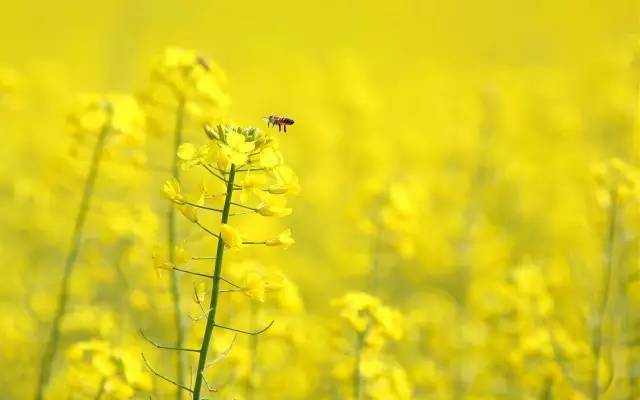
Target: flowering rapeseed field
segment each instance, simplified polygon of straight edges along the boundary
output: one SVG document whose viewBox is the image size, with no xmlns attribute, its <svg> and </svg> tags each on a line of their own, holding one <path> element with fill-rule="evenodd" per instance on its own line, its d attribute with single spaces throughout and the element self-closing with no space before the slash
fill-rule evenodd
<svg viewBox="0 0 640 400">
<path fill-rule="evenodd" d="M 220 2 L 189 0 L 85 2 L 5 1 L 0 18 L 0 139 L 0 241 L 0 399 L 327 399 L 380 400 L 439 399 L 640 399 L 640 9 L 636 1 L 447 1 L 443 0 L 298 2 L 292 0 Z M 273 126 L 269 116 L 290 117 L 294 124 Z"/>
</svg>

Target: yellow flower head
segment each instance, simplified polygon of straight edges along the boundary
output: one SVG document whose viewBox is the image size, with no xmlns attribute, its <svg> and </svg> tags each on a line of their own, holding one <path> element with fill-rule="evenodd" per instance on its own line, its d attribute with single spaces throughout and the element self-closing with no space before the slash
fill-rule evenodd
<svg viewBox="0 0 640 400">
<path fill-rule="evenodd" d="M 622 202 L 626 201 L 633 196 L 636 198 L 640 197 L 638 193 L 640 189 L 640 171 L 631 165 L 617 158 L 613 158 L 605 163 L 601 163 L 597 164 L 592 167 L 592 174 L 598 186 L 596 190 L 597 199 L 602 207 L 610 207 L 613 199 Z"/>
<path fill-rule="evenodd" d="M 340 298 L 333 301 L 331 304 L 340 308 L 340 316 L 348 321 L 351 326 L 358 332 L 363 333 L 367 332 L 367 343 L 371 346 L 378 347 L 382 344 L 384 336 L 394 340 L 399 340 L 402 336 L 402 317 L 400 312 L 385 305 L 376 297 L 364 292 L 350 292 Z"/>
<path fill-rule="evenodd" d="M 225 143 L 219 143 L 222 152 L 231 163 L 238 165 L 242 165 L 247 162 L 249 154 L 253 151 L 255 146 L 253 142 L 248 142 L 246 137 L 241 133 L 234 131 L 228 131 L 225 136 Z"/>
<path fill-rule="evenodd" d="M 257 273 L 253 272 L 249 272 L 245 275 L 243 284 L 244 292 L 247 296 L 251 298 L 260 302 L 265 302 L 265 293 L 267 286 L 267 284 L 261 275 Z"/>
<path fill-rule="evenodd" d="M 239 231 L 231 226 L 227 224 L 221 224 L 221 232 L 222 238 L 226 246 L 231 249 L 234 248 L 238 248 L 243 247 L 243 237 Z"/>
<path fill-rule="evenodd" d="M 154 75 L 158 80 L 171 88 L 178 94 L 187 98 L 200 98 L 209 103 L 215 103 L 219 106 L 226 106 L 229 101 L 227 96 L 222 90 L 222 85 L 226 79 L 222 70 L 209 60 L 193 51 L 179 48 L 168 48 L 158 62 L 154 70 Z"/>
<path fill-rule="evenodd" d="M 146 135 L 146 118 L 144 113 L 135 98 L 129 95 L 116 93 L 104 95 L 93 94 L 83 95 L 78 98 L 76 108 L 68 117 L 68 121 L 76 138 L 83 142 L 87 136 L 94 136 L 106 128 L 115 135 L 110 139 L 110 143 L 139 146 L 144 144 Z"/>
<path fill-rule="evenodd" d="M 340 298 L 333 301 L 332 305 L 341 308 L 340 316 L 348 321 L 355 330 L 359 332 L 364 332 L 368 327 L 368 323 L 370 318 L 369 313 L 372 308 L 379 306 L 380 301 L 375 297 L 363 292 L 350 292 Z"/>
</svg>

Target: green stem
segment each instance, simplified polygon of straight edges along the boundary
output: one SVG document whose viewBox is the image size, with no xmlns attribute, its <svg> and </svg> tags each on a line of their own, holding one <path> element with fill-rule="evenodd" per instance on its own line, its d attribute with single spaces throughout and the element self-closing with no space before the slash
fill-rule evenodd
<svg viewBox="0 0 640 400">
<path fill-rule="evenodd" d="M 216 324 L 216 317 L 222 270 L 222 265 L 224 250 L 224 242 L 220 234 L 218 238 L 214 272 L 213 285 L 211 295 L 210 305 L 203 339 L 200 351 L 193 390 L 193 400 L 199 400 L 207 358 L 209 346 L 213 336 L 213 331 Z M 226 195 L 220 223 L 225 224 L 228 220 L 233 192 L 235 173 L 235 165 L 232 164 L 229 172 L 226 189 Z"/>
<path fill-rule="evenodd" d="M 353 382 L 353 390 L 354 400 L 361 400 L 363 393 L 363 382 L 361 374 L 361 362 L 362 352 L 366 331 L 362 333 L 357 333 L 356 342 L 355 363 L 354 367 Z"/>
<path fill-rule="evenodd" d="M 47 343 L 41 360 L 40 371 L 35 397 L 36 400 L 42 400 L 44 391 L 49 381 L 51 373 L 51 368 L 57 351 L 60 334 L 60 324 L 66 310 L 68 300 L 70 279 L 80 250 L 83 231 L 87 214 L 90 207 L 90 201 L 93 194 L 96 178 L 98 174 L 100 161 L 107 136 L 111 129 L 111 123 L 112 113 L 109 109 L 108 119 L 99 134 L 94 148 L 89 173 L 85 182 L 82 196 L 73 231 L 70 250 L 66 257 L 60 291 L 57 300 L 57 305 Z"/>
<path fill-rule="evenodd" d="M 595 363 L 592 377 L 591 400 L 598 400 L 600 395 L 599 379 L 600 377 L 600 360 L 602 349 L 603 325 L 610 294 L 610 288 L 612 279 L 613 269 L 614 247 L 618 204 L 615 192 L 612 191 L 611 196 L 612 199 L 609 211 L 608 232 L 605 246 L 604 261 L 604 267 L 605 267 L 603 283 L 603 291 L 598 308 L 596 318 L 593 326 L 592 343 L 592 348 Z"/>
<path fill-rule="evenodd" d="M 182 311 L 180 305 L 180 279 L 178 271 L 172 271 L 170 285 L 174 311 L 174 321 L 176 333 L 175 347 L 180 348 L 184 347 L 184 328 Z M 178 162 L 177 150 L 182 142 L 182 136 L 184 120 L 185 99 L 180 96 L 176 113 L 176 118 L 174 132 L 173 161 L 172 164 L 172 176 L 180 183 L 180 172 Z M 170 205 L 167 216 L 168 230 L 168 250 L 169 260 L 171 264 L 175 265 L 176 225 L 176 210 L 174 206 Z M 184 372 L 185 364 L 182 352 L 178 352 L 176 356 L 177 360 L 176 368 L 177 382 L 182 385 L 184 378 Z M 180 400 L 182 397 L 181 389 L 177 387 L 176 394 L 176 399 Z"/>
<path fill-rule="evenodd" d="M 101 400 L 102 396 L 103 396 L 106 384 L 107 378 L 105 377 L 103 377 L 101 381 L 100 386 L 98 391 L 94 397 L 94 400 Z"/>
<path fill-rule="evenodd" d="M 258 339 L 259 335 L 250 335 L 249 339 L 250 341 L 250 374 L 247 380 L 246 390 L 247 392 L 247 400 L 252 400 L 255 396 L 255 383 L 257 371 L 258 361 Z M 256 329 L 257 325 L 257 304 L 254 302 L 252 302 L 251 307 L 251 316 L 250 329 L 252 330 Z"/>
<path fill-rule="evenodd" d="M 542 390 L 540 394 L 540 400 L 551 400 L 553 397 L 552 391 L 553 387 L 553 379 L 549 377 L 547 377 L 544 382 L 543 385 Z"/>
</svg>

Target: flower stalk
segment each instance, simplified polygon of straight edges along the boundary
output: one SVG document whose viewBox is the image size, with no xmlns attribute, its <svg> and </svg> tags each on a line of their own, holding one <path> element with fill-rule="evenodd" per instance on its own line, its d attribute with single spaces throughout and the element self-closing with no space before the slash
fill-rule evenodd
<svg viewBox="0 0 640 400">
<path fill-rule="evenodd" d="M 255 397 L 255 392 L 258 369 L 258 335 L 252 335 L 249 337 L 250 343 L 250 374 L 246 382 L 246 396 L 248 400 L 253 400 Z M 256 329 L 257 325 L 257 317 L 258 309 L 256 303 L 252 303 L 250 316 L 251 324 L 251 329 Z"/>
<path fill-rule="evenodd" d="M 612 190 L 610 195 L 611 197 L 611 203 L 609 207 L 608 228 L 604 253 L 604 269 L 603 292 L 598 305 L 597 314 L 593 325 L 592 342 L 592 349 L 594 356 L 594 368 L 591 383 L 591 399 L 598 400 L 601 394 L 601 390 L 599 382 L 600 378 L 600 360 L 602 351 L 603 331 L 603 327 L 607 306 L 609 302 L 613 271 L 614 248 L 617 225 L 618 203 L 616 191 Z"/>
<path fill-rule="evenodd" d="M 365 336 L 367 332 L 356 332 L 355 357 L 353 380 L 353 396 L 354 400 L 361 400 L 363 393 L 363 381 L 361 371 L 361 365 L 362 353 L 364 346 L 364 342 Z"/>
<path fill-rule="evenodd" d="M 80 250 L 82 237 L 87 214 L 90 208 L 91 199 L 94 193 L 95 183 L 99 171 L 99 167 L 107 136 L 111 130 L 113 111 L 111 107 L 107 105 L 106 109 L 107 119 L 99 133 L 94 148 L 88 175 L 85 182 L 81 201 L 75 221 L 72 237 L 70 250 L 66 257 L 60 291 L 57 300 L 57 305 L 48 339 L 40 364 L 40 369 L 35 396 L 35 400 L 42 400 L 47 385 L 50 379 L 52 365 L 58 348 L 60 336 L 60 327 L 62 319 L 65 315 L 68 301 L 70 280 Z"/>
<path fill-rule="evenodd" d="M 198 358 L 198 362 L 193 389 L 193 400 L 199 400 L 206 365 L 209 346 L 213 336 L 213 331 L 216 324 L 216 316 L 222 271 L 222 264 L 225 244 L 221 234 L 218 237 L 212 288 L 209 310 L 207 318 L 204 335 Z M 225 224 L 228 222 L 234 186 L 235 172 L 235 165 L 231 164 L 227 180 L 225 197 L 223 209 L 221 217 L 221 224 Z"/>
<path fill-rule="evenodd" d="M 240 286 L 224 278 L 222 274 L 223 259 L 225 248 L 236 249 L 243 248 L 247 242 L 285 249 L 294 244 L 290 229 L 286 229 L 272 239 L 246 242 L 244 234 L 228 223 L 231 216 L 236 215 L 231 207 L 247 207 L 254 202 L 250 196 L 257 197 L 264 216 L 283 216 L 291 213 L 290 209 L 283 207 L 284 199 L 275 199 L 262 193 L 253 185 L 249 191 L 246 187 L 246 177 L 242 182 L 242 187 L 236 183 L 238 166 L 248 165 L 248 154 L 258 149 L 276 154 L 275 159 L 279 164 L 282 158 L 275 151 L 274 137 L 263 134 L 255 128 L 234 127 L 230 125 L 218 125 L 215 129 L 208 127 L 204 131 L 215 146 L 207 145 L 199 146 L 189 143 L 181 143 L 176 153 L 185 168 L 201 166 L 220 179 L 224 181 L 224 193 L 214 196 L 223 203 L 217 208 L 205 206 L 205 200 L 213 198 L 204 185 L 200 185 L 198 193 L 184 193 L 179 182 L 173 177 L 163 185 L 162 192 L 190 222 L 217 240 L 216 252 L 214 256 L 200 257 L 187 257 L 176 251 L 176 262 L 166 261 L 155 258 L 155 267 L 193 275 L 212 281 L 209 305 L 204 305 L 205 293 L 195 289 L 194 299 L 201 311 L 200 316 L 190 316 L 194 322 L 206 320 L 201 346 L 195 349 L 187 349 L 182 346 L 162 346 L 150 341 L 157 348 L 177 351 L 198 353 L 198 361 L 192 386 L 187 386 L 164 376 L 165 381 L 172 383 L 180 389 L 191 393 L 192 399 L 199 400 L 204 387 L 210 391 L 214 391 L 204 375 L 207 368 L 227 354 L 224 353 L 211 362 L 207 362 L 209 348 L 213 340 L 215 328 L 253 336 L 263 333 L 273 325 L 274 320 L 260 330 L 246 330 L 221 324 L 216 321 L 218 310 L 219 297 L 221 293 L 248 292 L 249 288 Z M 269 172 L 262 171 L 264 185 L 270 180 L 272 185 L 279 185 L 285 189 L 282 194 L 288 191 L 296 193 L 300 190 L 297 177 L 290 168 L 280 164 L 271 165 Z M 214 266 L 212 275 L 181 268 L 176 265 L 188 260 L 214 260 Z M 208 228 L 199 218 L 198 213 L 201 209 L 220 215 L 220 225 L 218 230 Z M 240 187 L 242 191 L 239 204 L 233 202 L 233 194 Z M 221 288 L 221 281 L 230 284 L 232 288 Z M 149 367 L 152 373 L 158 373 Z"/>
<path fill-rule="evenodd" d="M 176 332 L 175 347 L 182 348 L 184 344 L 185 330 L 183 322 L 183 315 L 180 304 L 180 284 L 179 271 L 174 270 L 171 274 L 170 284 L 171 288 L 171 295 L 173 303 L 174 319 L 175 328 Z M 174 139 L 172 169 L 172 176 L 178 183 L 180 180 L 179 159 L 177 155 L 177 150 L 182 141 L 184 120 L 185 98 L 180 96 L 178 102 L 174 132 Z M 176 227 L 176 209 L 170 204 L 167 215 L 168 237 L 168 251 L 169 261 L 175 265 Z M 184 355 L 178 351 L 176 363 L 176 379 L 179 384 L 183 385 L 185 365 Z M 176 389 L 176 398 L 180 400 L 182 396 L 180 388 Z"/>
</svg>

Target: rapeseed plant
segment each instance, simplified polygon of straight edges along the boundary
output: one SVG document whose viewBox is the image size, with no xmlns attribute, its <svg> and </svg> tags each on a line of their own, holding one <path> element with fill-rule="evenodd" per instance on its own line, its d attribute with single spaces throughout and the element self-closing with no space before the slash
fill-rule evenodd
<svg viewBox="0 0 640 400">
<path fill-rule="evenodd" d="M 187 119 L 192 119 L 196 126 L 204 122 L 206 118 L 213 118 L 223 112 L 228 101 L 220 86 L 224 78 L 221 70 L 211 62 L 191 51 L 177 48 L 168 48 L 153 70 L 151 83 L 141 96 L 152 118 L 152 126 L 161 131 L 165 129 L 162 125 L 165 109 L 174 110 L 173 140 L 171 170 L 173 182 L 179 187 L 181 180 L 180 175 L 178 147 L 183 141 L 184 131 L 190 126 Z M 174 321 L 176 333 L 175 347 L 184 348 L 185 336 L 184 317 L 180 304 L 181 292 L 180 275 L 174 270 L 171 275 L 171 292 L 174 309 Z M 169 263 L 176 264 L 175 250 L 178 244 L 176 221 L 176 208 L 170 205 L 167 215 L 167 250 Z M 176 378 L 178 385 L 183 385 L 186 372 L 184 357 L 178 352 L 176 368 Z M 177 399 L 182 398 L 179 387 L 176 393 Z"/>
<path fill-rule="evenodd" d="M 78 255 L 82 247 L 83 233 L 87 214 L 90 207 L 98 175 L 100 163 L 106 148 L 114 142 L 139 143 L 144 141 L 144 118 L 138 104 L 132 97 L 124 95 L 99 96 L 91 95 L 80 98 L 77 111 L 70 115 L 69 120 L 79 147 L 86 141 L 94 142 L 91 160 L 75 222 L 70 245 L 62 272 L 62 279 L 56 303 L 56 307 L 47 341 L 41 358 L 39 377 L 37 382 L 35 398 L 42 399 L 50 379 L 52 365 L 59 347 L 60 333 L 60 327 L 68 307 L 69 287 Z"/>
<path fill-rule="evenodd" d="M 185 169 L 200 167 L 208 172 L 210 177 L 222 182 L 225 190 L 221 193 L 216 191 L 204 180 L 195 193 L 183 193 L 180 183 L 174 177 L 166 182 L 162 189 L 162 194 L 173 203 L 187 220 L 217 240 L 212 275 L 185 269 L 176 262 L 156 260 L 156 267 L 173 271 L 190 274 L 208 279 L 212 286 L 207 307 L 204 291 L 196 290 L 195 301 L 200 306 L 202 314 L 195 320 L 206 320 L 201 345 L 196 348 L 189 348 L 155 345 L 158 347 L 183 352 L 197 353 L 197 364 L 192 388 L 164 376 L 163 379 L 192 394 L 194 400 L 199 399 L 205 386 L 209 391 L 215 391 L 206 378 L 207 369 L 226 356 L 232 348 L 225 351 L 213 361 L 209 363 L 209 348 L 213 341 L 215 328 L 255 336 L 264 332 L 272 326 L 273 321 L 261 329 L 253 330 L 240 329 L 217 323 L 220 294 L 229 292 L 242 291 L 250 297 L 261 300 L 268 286 L 261 277 L 255 273 L 244 277 L 242 282 L 235 283 L 222 274 L 225 249 L 233 250 L 252 245 L 287 248 L 294 243 L 290 229 L 285 230 L 273 238 L 264 240 L 250 240 L 237 228 L 230 224 L 230 217 L 254 214 L 261 216 L 284 216 L 291 213 L 285 202 L 285 194 L 297 194 L 300 189 L 297 177 L 289 167 L 284 164 L 279 148 L 277 137 L 254 128 L 246 128 L 220 124 L 215 127 L 206 127 L 205 132 L 210 141 L 206 144 L 198 146 L 191 143 L 182 143 L 176 151 Z M 201 212 L 220 213 L 219 229 L 213 229 L 206 226 Z M 180 261 L 184 262 L 189 259 L 183 256 Z M 238 191 L 239 195 L 234 201 L 234 194 Z M 230 289 L 222 289 L 223 283 Z"/>
<path fill-rule="evenodd" d="M 350 398 L 357 400 L 365 399 L 411 399 L 411 389 L 404 370 L 398 366 L 389 363 L 383 357 L 381 351 L 386 342 L 400 340 L 403 335 L 403 322 L 400 312 L 382 304 L 379 299 L 364 292 L 351 292 L 335 300 L 331 304 L 340 308 L 340 316 L 347 321 L 347 325 L 355 332 L 355 343 L 352 352 L 354 357 L 346 363 L 337 363 L 334 372 L 336 377 L 343 382 L 351 382 Z"/>
<path fill-rule="evenodd" d="M 68 387 L 76 393 L 95 398 L 101 398 L 128 399 L 134 396 L 137 391 L 151 389 L 151 380 L 145 372 L 137 352 L 129 348 L 115 347 L 109 342 L 94 339 L 75 343 L 66 350 L 66 357 L 71 365 L 67 374 L 66 380 Z"/>
<path fill-rule="evenodd" d="M 194 394 L 163 381 L 162 375 L 192 391 L 215 286 L 215 261 L 218 242 L 224 242 L 217 304 L 201 386 L 203 398 L 260 399 L 350 399 L 359 390 L 363 399 L 634 399 L 639 397 L 640 207 L 637 207 L 637 164 L 640 145 L 638 22 L 629 1 L 576 5 L 560 1 L 543 8 L 533 2 L 337 2 L 322 7 L 286 0 L 277 4 L 253 1 L 223 4 L 211 1 L 178 7 L 167 1 L 84 3 L 8 2 L 0 17 L 6 41 L 0 66 L 0 209 L 3 279 L 0 281 L 0 398 L 30 398 L 39 378 L 42 345 L 59 309 L 60 267 L 70 249 L 65 233 L 73 228 L 83 183 L 103 118 L 100 109 L 69 119 L 75 126 L 91 127 L 91 134 L 70 135 L 62 125 L 74 92 L 135 89 L 150 135 L 109 133 L 69 279 L 67 300 L 45 396 L 49 399 L 161 399 Z M 262 139 L 253 140 L 249 129 L 221 124 L 228 137 L 219 141 L 218 125 L 228 121 L 229 95 L 240 99 L 233 114 L 239 121 L 256 121 L 268 114 L 289 115 L 297 121 L 279 145 L 310 191 L 284 202 L 283 198 L 299 189 L 295 177 L 282 168 L 278 148 L 263 149 L 251 171 L 236 172 L 229 214 L 220 224 L 232 165 Z M 402 314 L 402 336 L 365 334 L 357 364 L 359 327 L 335 314 L 359 315 L 385 332 L 371 310 L 392 308 Z M 193 45 L 214 56 L 231 78 L 227 84 L 221 69 L 195 52 L 174 47 L 159 55 L 148 78 L 148 61 L 166 44 Z M 149 352 L 143 335 L 193 352 Z M 246 335 L 217 325 L 254 333 L 276 320 L 265 335 Z M 298 242 L 286 253 L 268 247 L 292 244 L 291 231 Z M 203 125 L 215 139 L 200 147 Z M 169 204 L 156 194 L 165 180 Z"/>
</svg>

